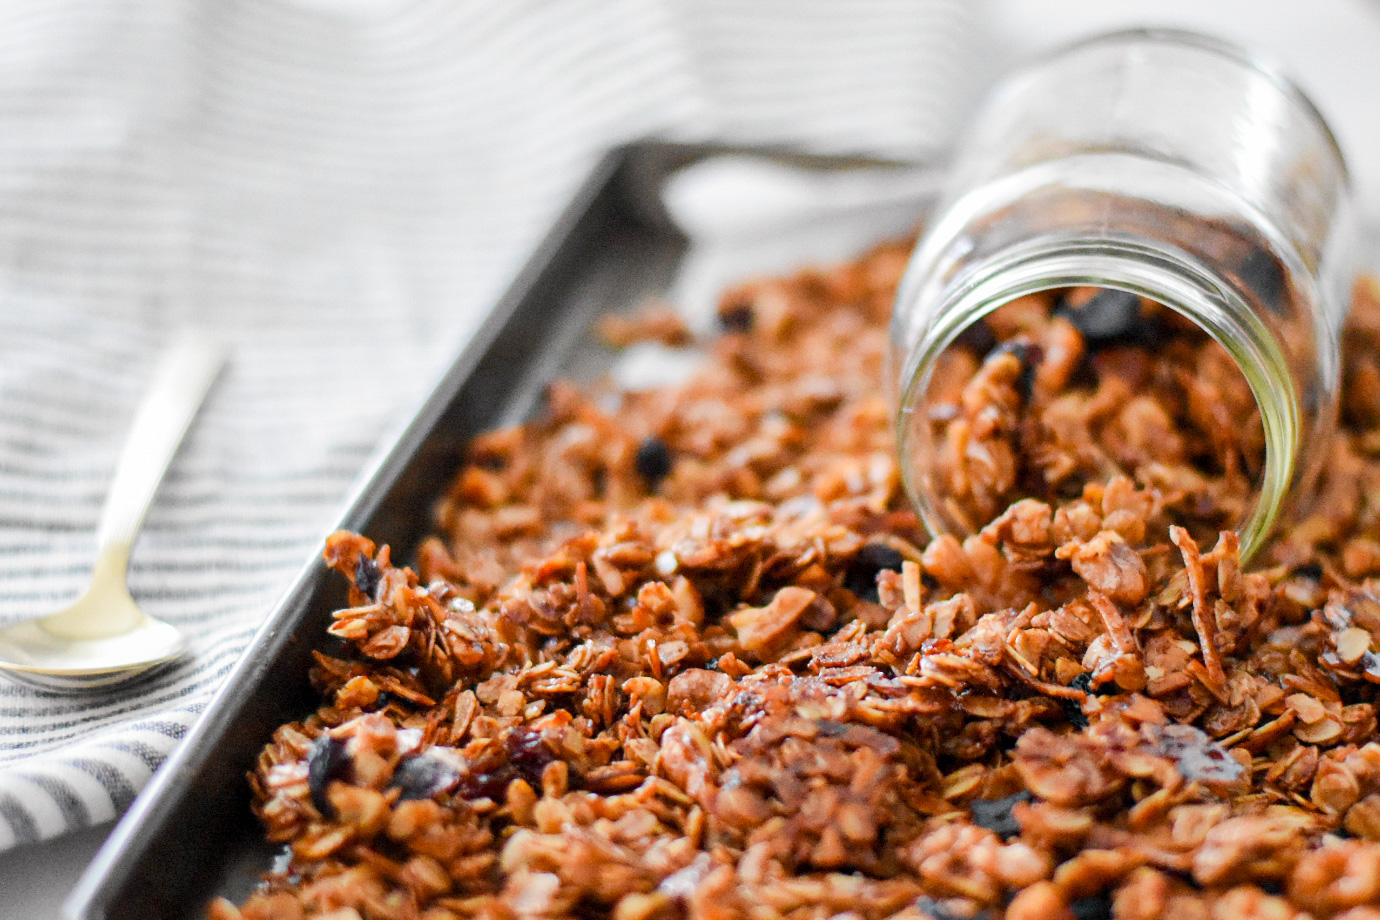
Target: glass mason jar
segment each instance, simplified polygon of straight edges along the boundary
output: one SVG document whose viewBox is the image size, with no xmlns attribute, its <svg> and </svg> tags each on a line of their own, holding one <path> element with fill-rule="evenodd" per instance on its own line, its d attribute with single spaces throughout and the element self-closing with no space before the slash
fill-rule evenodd
<svg viewBox="0 0 1380 920">
<path fill-rule="evenodd" d="M 937 361 L 974 323 L 1003 305 L 1035 292 L 1086 286 L 1130 292 L 1171 308 L 1211 336 L 1234 360 L 1259 410 L 1265 454 L 1243 519 L 1236 523 L 1244 557 L 1260 547 L 1287 503 L 1307 488 L 1336 420 L 1340 331 L 1346 310 L 1353 231 L 1347 171 L 1336 140 L 1316 109 L 1291 82 L 1230 44 L 1179 31 L 1138 30 L 1107 35 L 1074 45 L 1010 77 L 987 101 L 957 153 L 931 224 L 918 244 L 897 295 L 891 329 L 892 369 L 902 473 L 907 491 L 930 532 L 966 532 L 981 526 L 946 497 L 929 389 Z"/>
</svg>

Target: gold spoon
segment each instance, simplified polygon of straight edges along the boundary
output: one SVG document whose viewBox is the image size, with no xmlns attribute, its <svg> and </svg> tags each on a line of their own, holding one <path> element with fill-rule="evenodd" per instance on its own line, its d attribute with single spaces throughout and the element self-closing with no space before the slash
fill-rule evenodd
<svg viewBox="0 0 1380 920">
<path fill-rule="evenodd" d="M 196 331 L 179 336 L 164 355 L 131 425 L 100 517 L 97 534 L 97 555 L 89 587 L 73 604 L 55 613 L 0 628 L 0 668 L 14 679 L 47 689 L 70 691 L 107 687 L 133 679 L 151 668 L 179 657 L 186 649 L 186 640 L 175 627 L 147 615 L 135 604 L 125 584 L 131 547 L 162 479 L 188 427 L 226 358 L 224 346 Z"/>
</svg>

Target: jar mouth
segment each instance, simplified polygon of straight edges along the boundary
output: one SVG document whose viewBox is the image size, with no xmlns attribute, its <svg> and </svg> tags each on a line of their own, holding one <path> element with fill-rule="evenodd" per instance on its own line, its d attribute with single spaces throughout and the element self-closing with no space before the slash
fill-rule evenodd
<svg viewBox="0 0 1380 920">
<path fill-rule="evenodd" d="M 938 358 L 968 327 L 1016 298 L 1052 289 L 1085 286 L 1119 289 L 1159 302 L 1195 323 L 1227 352 L 1248 385 L 1260 413 L 1265 445 L 1263 466 L 1254 507 L 1237 527 L 1243 561 L 1260 548 L 1273 529 L 1287 498 L 1296 472 L 1302 435 L 1302 411 L 1288 360 L 1274 335 L 1226 283 L 1185 253 L 1128 239 L 1072 239 L 1062 237 L 1031 242 L 983 264 L 966 279 L 948 286 L 949 295 L 928 314 L 934 318 L 913 350 L 900 379 L 908 382 L 896 405 L 902 482 L 925 527 L 935 536 L 949 530 L 919 479 L 909 416 L 922 408 Z"/>
</svg>

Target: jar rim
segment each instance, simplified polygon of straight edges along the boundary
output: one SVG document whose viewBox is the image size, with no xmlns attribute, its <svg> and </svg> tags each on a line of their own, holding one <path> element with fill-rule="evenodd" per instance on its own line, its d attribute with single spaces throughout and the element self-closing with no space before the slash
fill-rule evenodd
<svg viewBox="0 0 1380 920">
<path fill-rule="evenodd" d="M 1265 460 L 1253 508 L 1237 526 L 1244 561 L 1264 544 L 1286 502 L 1299 459 L 1302 435 L 1302 412 L 1288 362 L 1274 336 L 1229 286 L 1189 256 L 1131 240 L 1102 238 L 1042 240 L 983 264 L 968 280 L 955 286 L 912 351 L 901 379 L 907 382 L 895 404 L 902 483 L 928 529 L 937 534 L 948 529 L 917 482 L 907 416 L 923 401 L 938 357 L 968 326 L 1018 297 L 1051 289 L 1085 285 L 1119 289 L 1154 299 L 1191 320 L 1226 350 L 1249 386 L 1260 413 L 1265 436 Z"/>
</svg>

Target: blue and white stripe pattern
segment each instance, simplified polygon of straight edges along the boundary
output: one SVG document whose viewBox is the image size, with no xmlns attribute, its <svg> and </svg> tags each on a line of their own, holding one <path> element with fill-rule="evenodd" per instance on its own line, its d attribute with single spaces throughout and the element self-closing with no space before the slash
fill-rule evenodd
<svg viewBox="0 0 1380 920">
<path fill-rule="evenodd" d="M 234 353 L 165 482 L 132 558 L 131 589 L 141 604 L 191 636 L 193 656 L 141 686 L 84 697 L 59 696 L 0 680 L 0 850 L 113 818 L 137 793 L 204 705 L 283 588 L 322 538 L 369 453 L 437 376 L 601 151 L 643 135 L 786 143 L 806 148 L 924 159 L 947 141 L 954 124 L 967 30 L 966 0 L 333 0 L 12 0 L 0 6 L 0 623 L 49 611 L 73 597 L 88 576 L 96 517 L 126 428 L 159 349 L 176 326 L 194 322 L 226 338 Z"/>
</svg>

